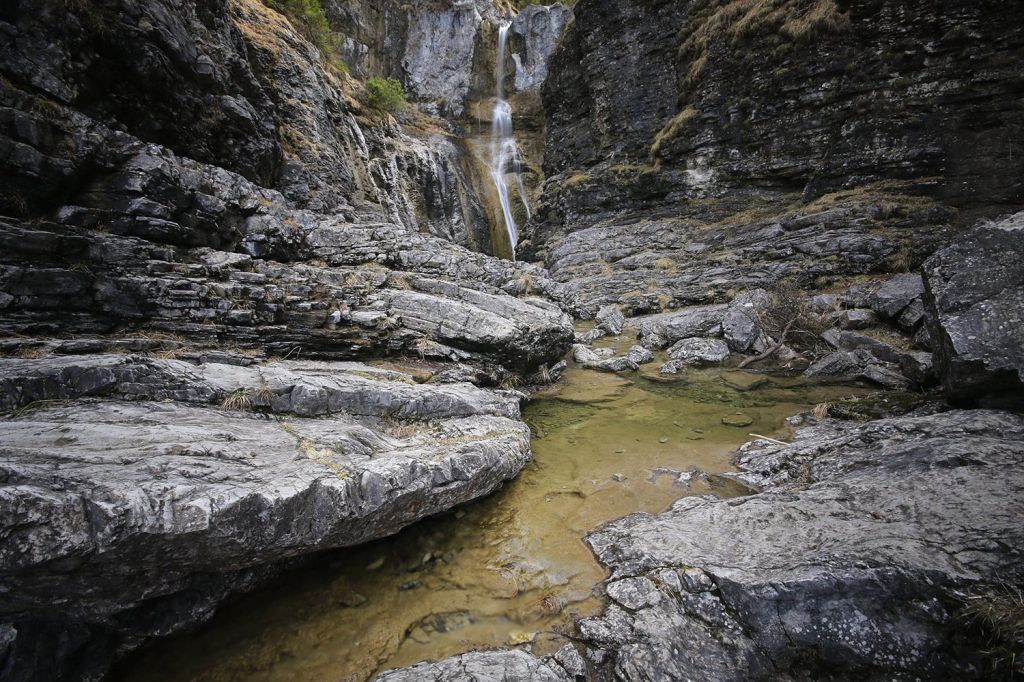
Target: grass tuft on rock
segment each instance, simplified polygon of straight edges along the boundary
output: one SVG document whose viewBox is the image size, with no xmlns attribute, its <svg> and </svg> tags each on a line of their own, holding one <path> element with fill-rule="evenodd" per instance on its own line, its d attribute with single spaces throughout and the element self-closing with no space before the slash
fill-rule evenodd
<svg viewBox="0 0 1024 682">
<path fill-rule="evenodd" d="M 1003 583 L 973 590 L 964 597 L 964 605 L 960 616 L 969 623 L 981 626 L 988 637 L 990 646 L 984 653 L 991 659 L 995 672 L 1005 669 L 1012 670 L 1024 654 L 1024 590 L 1018 585 Z M 1012 679 L 1012 672 L 1007 678 Z"/>
</svg>

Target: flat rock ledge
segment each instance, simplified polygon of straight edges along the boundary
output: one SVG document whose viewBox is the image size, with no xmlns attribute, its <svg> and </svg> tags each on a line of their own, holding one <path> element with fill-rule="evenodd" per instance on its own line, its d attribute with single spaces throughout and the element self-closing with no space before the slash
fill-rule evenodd
<svg viewBox="0 0 1024 682">
<path fill-rule="evenodd" d="M 867 423 L 831 422 L 801 430 L 791 446 L 750 443 L 737 454 L 741 480 L 764 489 L 761 493 L 737 499 L 685 498 L 661 515 L 635 514 L 605 526 L 586 540 L 612 573 L 604 587 L 610 603 L 602 616 L 580 621 L 574 654 L 534 660 L 567 679 L 672 680 L 829 679 L 990 679 L 993 672 L 983 651 L 992 649 L 992 634 L 964 615 L 964 602 L 1002 584 L 1019 584 L 1024 577 L 1024 527 L 1019 493 L 1024 487 L 1024 418 L 1004 411 L 973 410 L 879 420 Z M 472 679 L 475 669 L 443 662 L 429 665 L 432 680 Z M 522 652 L 487 652 L 489 667 L 508 655 L 507 665 L 523 666 Z M 549 679 L 545 673 L 514 678 L 498 675 L 476 679 Z M 412 679 L 392 672 L 380 680 Z M 574 661 L 585 661 L 585 671 L 576 670 Z"/>
<path fill-rule="evenodd" d="M 12 413 L 0 420 L 0 571 L 4 609 L 0 616 L 0 659 L 13 679 L 99 678 L 112 656 L 151 635 L 166 634 L 207 617 L 218 601 L 289 559 L 320 550 L 357 544 L 397 532 L 408 524 L 488 494 L 516 475 L 530 459 L 529 430 L 520 420 L 518 394 L 481 389 L 469 384 L 421 385 L 403 373 L 355 363 L 297 362 L 245 367 L 111 355 L 0 360 L 0 404 Z"/>
</svg>

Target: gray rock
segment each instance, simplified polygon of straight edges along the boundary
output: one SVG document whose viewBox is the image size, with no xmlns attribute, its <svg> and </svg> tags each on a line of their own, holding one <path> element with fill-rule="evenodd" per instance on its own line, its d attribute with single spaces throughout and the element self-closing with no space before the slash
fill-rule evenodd
<svg viewBox="0 0 1024 682">
<path fill-rule="evenodd" d="M 548 63 L 566 26 L 573 18 L 572 8 L 562 4 L 553 4 L 548 6 L 533 4 L 522 9 L 512 21 L 511 32 L 522 39 L 522 50 L 514 48 L 513 57 L 515 64 L 515 89 L 521 92 L 540 89 L 548 75 Z"/>
<path fill-rule="evenodd" d="M 854 309 L 850 310 L 843 310 L 838 314 L 837 319 L 839 326 L 845 330 L 858 330 L 872 327 L 878 325 L 878 319 L 874 311 L 869 309 Z"/>
<path fill-rule="evenodd" d="M 653 361 L 654 357 L 650 351 L 641 346 L 633 346 L 625 356 L 615 356 L 613 348 L 600 348 L 596 349 L 578 344 L 573 347 L 573 359 L 585 367 L 602 371 L 615 372 L 638 369 L 640 365 Z"/>
<path fill-rule="evenodd" d="M 584 678 L 587 672 L 586 663 L 574 646 L 567 644 L 557 651 L 552 657 L 572 678 Z"/>
<path fill-rule="evenodd" d="M 618 306 L 605 306 L 600 309 L 595 317 L 596 327 L 611 335 L 618 335 L 622 333 L 623 327 L 625 322 L 625 318 L 621 310 Z"/>
<path fill-rule="evenodd" d="M 760 327 L 749 313 L 733 309 L 727 312 L 722 321 L 721 326 L 724 338 L 730 349 L 739 353 L 744 353 L 752 349 L 761 334 Z"/>
<path fill-rule="evenodd" d="M 874 291 L 870 298 L 870 307 L 885 318 L 896 319 L 904 309 L 924 294 L 924 286 L 921 276 L 917 274 L 904 274 L 895 277 L 879 285 Z"/>
<path fill-rule="evenodd" d="M 805 377 L 841 381 L 866 380 L 891 389 L 905 390 L 911 386 L 911 380 L 900 371 L 900 366 L 879 360 L 867 350 L 856 350 L 852 351 L 839 351 L 825 355 L 812 363 L 804 372 Z"/>
<path fill-rule="evenodd" d="M 455 682 L 459 680 L 474 680 L 500 682 L 569 682 L 574 678 L 557 663 L 547 663 L 525 652 L 514 650 L 474 652 L 450 658 L 434 663 L 424 663 L 406 668 L 382 673 L 375 678 L 375 682 Z"/>
<path fill-rule="evenodd" d="M 579 623 L 585 642 L 612 653 L 602 668 L 619 679 L 701 679 L 734 680 L 786 677 L 795 666 L 814 679 L 837 666 L 886 677 L 903 675 L 979 677 L 981 638 L 953 651 L 949 643 L 971 637 L 957 619 L 921 608 L 922 603 L 957 603 L 956 594 L 966 586 L 1004 580 L 1005 571 L 1021 576 L 1017 555 L 1024 544 L 1024 532 L 1011 508 L 1024 479 L 1024 420 L 1008 413 L 974 411 L 885 420 L 863 424 L 830 424 L 800 431 L 792 446 L 748 446 L 739 460 L 745 482 L 767 488 L 762 494 L 740 499 L 684 498 L 662 515 L 637 514 L 613 523 L 588 537 L 589 544 L 612 572 L 610 585 L 637 585 L 668 565 L 681 568 L 685 580 L 695 566 L 710 579 L 694 580 L 696 593 L 680 599 L 661 586 L 661 599 L 644 591 L 628 610 L 612 603 L 601 617 Z M 978 544 L 978 537 L 1000 538 L 1000 542 Z"/>
<path fill-rule="evenodd" d="M 839 354 L 832 354 L 816 361 L 806 372 L 806 376 L 861 378 L 892 388 L 907 388 L 911 383 L 919 387 L 928 387 L 935 383 L 935 375 L 932 368 L 932 361 L 929 354 L 898 349 L 876 338 L 855 332 L 830 329 L 821 335 L 826 341 L 841 351 Z"/>
<path fill-rule="evenodd" d="M 605 330 L 596 328 L 581 334 L 577 332 L 574 336 L 574 344 L 590 345 L 596 340 L 606 335 Z"/>
<path fill-rule="evenodd" d="M 0 455 L 5 475 L 0 491 L 0 578 L 18 596 L 0 603 L 0 622 L 9 622 L 19 634 L 11 664 L 19 677 L 43 671 L 33 650 L 49 647 L 54 671 L 70 665 L 65 653 L 92 642 L 90 665 L 101 668 L 117 648 L 132 648 L 149 636 L 162 635 L 206 619 L 220 601 L 280 569 L 289 558 L 386 536 L 417 520 L 491 492 L 522 469 L 530 457 L 528 429 L 519 420 L 518 395 L 461 384 L 417 384 L 411 375 L 361 364 L 296 361 L 246 366 L 108 355 L 0 359 L 0 407 L 22 409 L 20 416 L 0 420 Z M 95 677 L 96 670 L 81 668 L 83 677 Z"/>
<path fill-rule="evenodd" d="M 687 338 L 676 343 L 667 351 L 670 358 L 684 365 L 697 366 L 721 363 L 730 356 L 730 349 L 726 342 L 720 339 L 700 338 Z"/>
<path fill-rule="evenodd" d="M 839 308 L 840 302 L 836 296 L 829 294 L 816 294 L 810 298 L 810 305 L 812 309 L 819 314 L 824 313 L 833 312 Z"/>
<path fill-rule="evenodd" d="M 917 331 L 924 319 L 925 315 L 925 310 L 923 300 L 919 298 L 911 302 L 903 311 L 897 319 L 897 326 L 903 331 L 908 334 L 913 334 Z"/>
<path fill-rule="evenodd" d="M 1001 222 L 982 225 L 933 255 L 925 264 L 927 326 L 937 371 L 950 399 L 962 403 L 989 400 L 1019 405 L 1024 398 L 1024 349 L 1020 336 L 1024 323 L 1024 213 L 1019 213 Z"/>
</svg>

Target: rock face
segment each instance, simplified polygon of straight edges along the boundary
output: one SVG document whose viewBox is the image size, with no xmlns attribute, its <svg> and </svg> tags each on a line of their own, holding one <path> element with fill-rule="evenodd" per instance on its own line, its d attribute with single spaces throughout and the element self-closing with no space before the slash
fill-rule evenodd
<svg viewBox="0 0 1024 682">
<path fill-rule="evenodd" d="M 994 148 L 996 139 L 1018 139 L 1023 121 L 1013 64 L 1024 56 L 1024 30 L 1006 22 L 1002 3 L 918 2 L 896 8 L 875 0 L 815 3 L 781 2 L 770 13 L 757 3 L 738 4 L 707 0 L 605 2 L 582 0 L 551 62 L 542 97 L 547 115 L 546 184 L 535 222 L 524 231 L 520 255 L 545 261 L 554 278 L 568 284 L 579 295 L 582 315 L 591 316 L 602 304 L 621 303 L 628 314 L 652 313 L 684 306 L 725 302 L 729 291 L 768 286 L 789 277 L 807 288 L 843 282 L 852 275 L 910 270 L 942 243 L 947 227 L 1024 204 L 1023 156 Z M 979 75 L 971 85 L 964 73 Z"/>
<path fill-rule="evenodd" d="M 419 99 L 444 100 L 446 111 L 456 117 L 461 116 L 471 83 L 476 40 L 483 19 L 474 2 L 463 2 L 416 12 L 410 22 L 402 66 L 405 73 L 407 87 Z"/>
<path fill-rule="evenodd" d="M 0 7 L 0 409 L 0 425 L 0 677 L 31 680 L 98 679 L 118 653 L 207 618 L 219 602 L 310 552 L 367 541 L 491 492 L 515 475 L 529 459 L 529 432 L 518 416 L 518 395 L 479 387 L 555 376 L 574 336 L 562 289 L 541 267 L 504 261 L 467 249 L 489 250 L 489 223 L 456 123 L 411 110 L 399 122 L 360 103 L 360 83 L 334 67 L 281 15 L 257 0 L 119 0 L 98 4 L 18 0 Z M 492 2 L 441 7 L 426 1 L 402 8 L 349 3 L 345 17 L 358 25 L 342 47 L 363 68 L 402 68 L 402 54 L 425 99 L 453 89 L 451 114 L 479 65 L 461 49 L 487 39 L 481 16 L 493 24 L 501 14 Z M 371 57 L 368 38 L 385 24 L 405 37 Z M 420 49 L 439 49 L 447 59 L 418 59 Z M 384 357 L 406 370 L 384 369 Z"/>
<path fill-rule="evenodd" d="M 403 669 L 383 673 L 375 678 L 379 682 L 438 682 L 461 679 L 484 680 L 499 682 L 519 682 L 527 680 L 534 682 L 568 682 L 574 678 L 553 659 L 542 661 L 522 651 L 475 652 L 433 663 L 426 663 Z"/>
<path fill-rule="evenodd" d="M 493 0 L 476 0 L 448 4 L 421 0 L 410 2 L 387 0 L 382 2 L 325 0 L 323 4 L 333 28 L 343 35 L 341 53 L 349 68 L 361 77 L 383 75 L 399 79 L 415 99 L 436 104 L 442 115 L 459 119 L 465 114 L 467 99 L 490 97 L 494 91 L 497 27 L 510 22 L 513 56 L 509 64 L 510 83 L 517 92 L 538 91 L 548 74 L 548 61 L 565 27 L 572 18 L 572 9 L 565 5 L 529 5 L 517 13 L 506 3 Z"/>
<path fill-rule="evenodd" d="M 580 621 L 577 642 L 593 666 L 593 679 L 680 680 L 822 679 L 830 676 L 875 678 L 944 677 L 991 679 L 990 663 L 979 654 L 991 642 L 989 634 L 961 614 L 969 595 L 981 595 L 999 583 L 1021 581 L 1023 536 L 1016 503 L 1024 477 L 1024 419 L 1011 413 L 980 410 L 886 419 L 865 424 L 827 423 L 800 431 L 791 446 L 748 444 L 738 457 L 740 479 L 765 491 L 739 499 L 685 498 L 660 515 L 636 514 L 611 524 L 588 537 L 588 543 L 612 572 L 604 587 L 610 602 L 602 616 Z M 435 679 L 460 679 L 451 661 L 442 661 L 434 670 L 452 671 Z M 522 665 L 519 653 L 507 652 L 508 664 Z"/>
<path fill-rule="evenodd" d="M 925 263 L 925 304 L 929 334 L 935 354 L 937 371 L 950 398 L 965 403 L 986 401 L 1024 406 L 1024 346 L 1021 342 L 1020 331 L 1024 322 L 1024 214 L 1019 213 L 1002 221 L 980 226 L 936 254 Z"/>
<path fill-rule="evenodd" d="M 524 8 L 512 21 L 511 30 L 513 37 L 513 59 L 515 63 L 515 74 L 514 83 L 516 91 L 523 92 L 539 90 L 548 77 L 548 62 L 567 24 L 574 18 L 572 8 L 562 4 L 555 4 L 548 6 L 532 4 Z"/>
<path fill-rule="evenodd" d="M 101 8 L 58 10 L 42 0 L 18 0 L 0 13 L 6 39 L 0 45 L 0 69 L 5 75 L 0 102 L 9 112 L 3 122 L 5 188 L 0 193 L 0 207 L 7 216 L 33 216 L 77 194 L 99 172 L 114 173 L 126 155 L 110 129 L 168 149 L 180 156 L 231 171 L 260 186 L 279 190 L 294 207 L 404 225 L 407 230 L 428 233 L 489 253 L 491 220 L 479 196 L 483 183 L 458 142 L 463 130 L 445 120 L 405 133 L 359 103 L 360 84 L 348 75 L 325 68 L 320 54 L 283 17 L 257 0 L 206 0 L 194 6 L 160 0 L 109 3 Z M 363 55 L 361 76 L 385 74 L 400 77 L 413 97 L 444 101 L 443 114 L 461 116 L 475 72 L 487 73 L 487 93 L 493 92 L 493 62 L 475 65 L 475 52 L 494 51 L 482 26 L 497 25 L 502 16 L 492 2 L 483 0 L 444 9 L 427 2 L 327 8 L 329 15 L 343 33 L 343 55 Z M 530 68 L 534 78 L 545 72 L 547 55 L 558 36 L 535 26 Z M 553 20 L 548 29 L 561 32 L 562 25 Z"/>
<path fill-rule="evenodd" d="M 408 374 L 352 363 L 285 362 L 246 367 L 111 355 L 0 361 L 0 404 L 7 409 L 65 401 L 72 404 L 34 409 L 0 421 L 3 527 L 0 562 L 4 588 L 0 618 L 18 633 L 5 658 L 5 673 L 19 679 L 94 679 L 114 652 L 205 618 L 235 579 L 244 589 L 247 575 L 315 550 L 350 545 L 396 532 L 407 524 L 492 491 L 523 468 L 530 456 L 528 428 L 519 421 L 518 397 L 461 384 L 418 386 Z"/>
<path fill-rule="evenodd" d="M 564 173 L 581 173 L 596 165 L 647 164 L 651 155 L 663 164 L 657 181 L 636 189 L 650 198 L 677 199 L 702 187 L 719 185 L 805 191 L 817 196 L 840 187 L 887 179 L 947 176 L 939 191 L 959 202 L 1020 202 L 1020 157 L 991 148 L 984 132 L 963 116 L 969 111 L 1011 136 L 1021 123 L 1022 109 L 1002 104 L 1013 90 L 1015 75 L 1007 55 L 1021 55 L 1024 39 L 1020 26 L 1007 24 L 1002 3 L 919 2 L 895 9 L 875 0 L 847 3 L 821 2 L 804 22 L 800 3 L 786 2 L 777 12 L 761 13 L 759 7 L 727 7 L 727 3 L 678 1 L 606 3 L 584 0 L 554 59 L 543 94 L 550 121 L 546 162 L 549 178 Z M 962 79 L 965 70 L 986 75 L 975 102 L 966 106 L 954 95 L 971 90 Z M 920 114 L 895 115 L 890 106 L 904 101 L 921 105 Z M 853 62 L 861 68 L 853 75 L 842 65 Z M 908 44 L 905 51 L 891 49 L 900 39 Z M 579 187 L 578 191 L 603 191 L 599 182 L 593 188 Z M 624 182 L 610 191 L 630 192 Z M 987 36 L 983 45 L 967 36 Z"/>
</svg>

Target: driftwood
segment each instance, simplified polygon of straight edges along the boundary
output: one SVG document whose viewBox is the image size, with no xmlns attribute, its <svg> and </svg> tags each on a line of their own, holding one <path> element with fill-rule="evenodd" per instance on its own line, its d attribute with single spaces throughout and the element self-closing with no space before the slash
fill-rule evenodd
<svg viewBox="0 0 1024 682">
<path fill-rule="evenodd" d="M 737 369 L 743 369 L 751 364 L 767 359 L 777 352 L 785 343 L 789 333 L 796 320 L 789 321 L 783 330 L 777 343 L 759 355 L 748 358 L 743 361 L 738 365 Z"/>
</svg>

